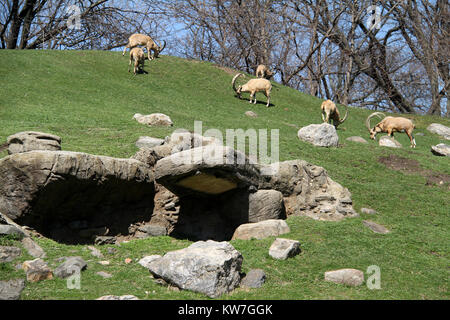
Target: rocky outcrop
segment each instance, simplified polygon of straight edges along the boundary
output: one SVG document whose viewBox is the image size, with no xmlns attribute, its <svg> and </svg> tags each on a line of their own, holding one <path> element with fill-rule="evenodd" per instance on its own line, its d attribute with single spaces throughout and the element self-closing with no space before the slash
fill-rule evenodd
<svg viewBox="0 0 450 320">
<path fill-rule="evenodd" d="M 450 145 L 444 144 L 442 143 L 431 147 L 431 151 L 434 155 L 441 156 L 445 156 L 450 157 Z"/>
<path fill-rule="evenodd" d="M 7 139 L 8 150 L 8 154 L 21 153 L 36 150 L 45 150 L 56 151 L 61 150 L 61 138 L 55 135 L 46 133 L 30 131 L 26 131 L 24 132 L 20 132 L 10 136 Z"/>
<path fill-rule="evenodd" d="M 209 240 L 197 242 L 184 249 L 168 252 L 161 258 L 152 261 L 147 266 L 152 274 L 157 278 L 161 278 L 166 282 L 184 290 L 189 290 L 202 293 L 210 297 L 215 298 L 219 297 L 223 294 L 229 292 L 240 285 L 240 274 L 243 257 L 232 245 L 226 242 L 217 242 Z"/>
<path fill-rule="evenodd" d="M 319 220 L 339 221 L 347 217 L 354 217 L 358 216 L 352 206 L 351 194 L 348 189 L 343 187 L 328 177 L 327 171 L 324 168 L 310 164 L 302 160 L 292 160 L 269 165 L 270 169 L 261 168 L 262 171 L 268 171 L 274 174 L 262 177 L 259 185 L 259 189 L 265 189 L 269 188 L 279 191 L 283 194 L 286 211 L 287 215 L 298 215 L 307 216 L 314 219 Z"/>
<path fill-rule="evenodd" d="M 150 219 L 153 208 L 154 184 L 152 170 L 141 162 L 130 159 L 119 159 L 82 153 L 61 151 L 30 151 L 32 152 L 13 154 L 0 160 L 0 211 L 17 222 L 34 228 L 45 236 L 64 242 L 91 242 L 96 235 L 104 236 L 121 233 L 126 235 L 128 226 L 136 221 L 146 221 Z"/>
</svg>

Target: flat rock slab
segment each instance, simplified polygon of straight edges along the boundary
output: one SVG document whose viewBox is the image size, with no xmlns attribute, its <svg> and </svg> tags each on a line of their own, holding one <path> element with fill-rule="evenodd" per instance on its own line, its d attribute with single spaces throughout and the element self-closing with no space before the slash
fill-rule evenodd
<svg viewBox="0 0 450 320">
<path fill-rule="evenodd" d="M 29 237 L 23 238 L 21 242 L 23 246 L 32 257 L 37 258 L 45 258 L 46 256 L 46 254 L 42 248 L 34 241 Z"/>
<path fill-rule="evenodd" d="M 169 252 L 161 258 L 155 260 L 148 265 L 150 271 L 156 278 L 161 278 L 168 283 L 172 284 L 181 289 L 190 290 L 202 293 L 212 298 L 216 298 L 230 291 L 239 286 L 240 280 L 240 274 L 243 257 L 232 245 L 227 242 L 218 242 L 209 240 L 207 241 L 199 241 L 184 249 Z"/>
<path fill-rule="evenodd" d="M 269 219 L 261 222 L 244 224 L 239 226 L 236 230 L 233 235 L 232 240 L 239 239 L 243 240 L 258 239 L 263 239 L 272 236 L 277 236 L 291 232 L 290 229 L 285 220 L 281 220 Z"/>
<path fill-rule="evenodd" d="M 23 279 L 13 279 L 15 280 L 4 281 L 0 281 L 0 300 L 19 300 L 20 298 L 21 293 L 25 287 L 25 280 Z"/>
<path fill-rule="evenodd" d="M 156 138 L 145 136 L 141 136 L 137 141 L 135 144 L 138 148 L 150 148 L 158 146 L 163 144 L 166 141 L 163 139 Z"/>
<path fill-rule="evenodd" d="M 151 263 L 156 260 L 162 258 L 162 256 L 158 255 L 152 255 L 150 256 L 146 256 L 139 260 L 138 263 L 139 264 L 144 267 L 148 269 L 150 264 Z"/>
<path fill-rule="evenodd" d="M 0 159 L 0 211 L 19 224 L 30 226 L 45 236 L 55 239 L 66 237 L 82 237 L 82 231 L 68 225 L 75 220 L 84 220 L 88 222 L 86 230 L 103 225 L 113 233 L 124 232 L 116 228 L 127 229 L 130 221 L 135 219 L 143 221 L 146 208 L 153 207 L 154 185 L 153 171 L 142 162 L 132 159 L 121 159 L 76 152 L 56 151 L 29 151 L 31 152 L 14 154 Z"/>
<path fill-rule="evenodd" d="M 437 123 L 431 123 L 427 128 L 427 130 L 431 132 L 439 135 L 444 138 L 448 140 L 450 140 L 450 127 Z"/>
<path fill-rule="evenodd" d="M 372 221 L 368 220 L 364 220 L 363 223 L 366 226 L 372 230 L 373 232 L 382 234 L 386 234 L 390 232 L 388 229 L 383 226 L 376 223 Z"/>
<path fill-rule="evenodd" d="M 299 139 L 303 141 L 308 142 L 316 146 L 323 147 L 337 147 L 339 143 L 339 138 L 336 131 L 335 126 L 325 123 L 321 124 L 312 124 L 308 126 L 302 128 L 298 131 L 297 135 Z"/>
<path fill-rule="evenodd" d="M 21 249 L 16 247 L 10 246 L 0 246 L 0 263 L 4 263 L 13 261 L 21 255 Z"/>
<path fill-rule="evenodd" d="M 355 269 L 341 269 L 339 270 L 329 271 L 324 273 L 325 281 L 327 281 L 352 286 L 360 286 L 364 281 L 364 274 L 362 271 Z"/>
<path fill-rule="evenodd" d="M 155 167 L 155 180 L 174 193 L 179 196 L 195 193 L 199 194 L 214 195 L 221 194 L 234 189 L 252 185 L 257 185 L 259 180 L 259 171 L 255 165 L 249 163 L 248 158 L 242 153 L 228 147 L 213 145 L 209 145 L 205 147 L 198 147 L 173 154 L 158 161 Z"/>
<path fill-rule="evenodd" d="M 8 225 L 0 225 L 0 236 L 12 235 L 15 236 L 20 239 L 26 237 L 25 233 L 20 229 L 14 226 Z"/>
<path fill-rule="evenodd" d="M 434 155 L 441 156 L 445 156 L 450 157 L 450 145 L 444 144 L 442 143 L 431 147 L 431 151 Z"/>
<path fill-rule="evenodd" d="M 285 239 L 281 238 L 277 238 L 272 244 L 270 248 L 269 249 L 269 255 L 275 259 L 282 260 L 286 260 L 286 259 L 294 256 L 299 254 L 301 250 L 300 249 L 300 242 L 295 240 Z"/>
<path fill-rule="evenodd" d="M 133 120 L 134 119 L 140 123 L 143 124 L 150 126 L 173 126 L 173 122 L 170 117 L 164 114 L 160 113 L 155 113 L 148 115 L 144 115 L 137 113 L 133 116 Z"/>
<path fill-rule="evenodd" d="M 136 296 L 132 295 L 114 296 L 116 295 L 106 295 L 108 296 L 103 296 L 96 299 L 97 300 L 139 300 Z"/>
<path fill-rule="evenodd" d="M 64 279 L 76 273 L 79 273 L 87 267 L 87 263 L 81 257 L 75 256 L 77 257 L 67 257 L 67 259 L 60 265 L 55 269 L 54 274 L 58 277 Z"/>
<path fill-rule="evenodd" d="M 35 150 L 45 150 L 56 151 L 61 150 L 61 138 L 55 135 L 46 133 L 30 131 L 26 131 L 24 132 L 20 132 L 10 136 L 7 138 L 8 150 L 8 154 L 22 153 Z"/>
<path fill-rule="evenodd" d="M 379 146 L 382 146 L 394 148 L 402 148 L 402 145 L 396 140 L 395 139 L 388 136 L 382 136 L 379 141 Z"/>
</svg>

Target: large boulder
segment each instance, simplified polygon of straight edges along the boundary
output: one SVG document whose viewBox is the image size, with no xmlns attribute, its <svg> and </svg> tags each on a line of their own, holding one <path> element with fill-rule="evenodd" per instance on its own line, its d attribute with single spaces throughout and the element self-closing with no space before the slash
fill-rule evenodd
<svg viewBox="0 0 450 320">
<path fill-rule="evenodd" d="M 394 148 L 402 148 L 402 145 L 396 140 L 392 137 L 386 136 L 382 136 L 379 141 L 379 146 L 382 146 Z"/>
<path fill-rule="evenodd" d="M 0 300 L 19 300 L 20 298 L 21 293 L 25 287 L 25 280 L 23 279 L 13 279 L 15 280 L 4 281 L 0 281 Z"/>
<path fill-rule="evenodd" d="M 152 261 L 147 266 L 152 274 L 157 278 L 161 278 L 168 283 L 176 286 L 181 289 L 191 290 L 205 294 L 210 297 L 215 298 L 231 291 L 240 285 L 240 274 L 243 257 L 232 245 L 226 242 L 217 242 L 209 240 L 197 242 L 186 248 L 166 253 L 163 257 Z"/>
<path fill-rule="evenodd" d="M 334 126 L 326 123 L 320 124 L 312 124 L 307 126 L 300 129 L 297 134 L 299 139 L 303 141 L 308 142 L 316 146 L 325 147 L 337 147 L 339 143 L 339 138 L 337 134 L 336 130 Z"/>
<path fill-rule="evenodd" d="M 126 234 L 129 225 L 136 221 L 144 221 L 150 219 L 153 207 L 154 186 L 152 169 L 139 161 L 131 159 L 119 159 L 76 152 L 56 151 L 30 151 L 32 152 L 14 154 L 0 159 L 0 211 L 20 224 L 32 227 L 44 235 L 65 242 L 79 242 L 84 235 L 89 235 L 88 243 L 98 230 L 101 236 L 121 233 Z M 76 226 L 72 221 L 84 221 Z"/>
<path fill-rule="evenodd" d="M 20 132 L 10 136 L 7 138 L 8 150 L 8 154 L 22 153 L 35 150 L 45 150 L 56 151 L 61 150 L 61 138 L 55 135 L 46 133 L 30 131 L 26 131 L 24 132 Z"/>
<path fill-rule="evenodd" d="M 287 215 L 298 215 L 307 216 L 317 220 L 323 220 L 338 221 L 348 217 L 356 217 L 359 215 L 355 211 L 352 206 L 351 194 L 348 189 L 343 187 L 328 176 L 327 172 L 324 168 L 310 164 L 302 160 L 292 160 L 273 164 L 269 166 L 269 169 L 261 167 L 261 171 L 272 172 L 272 175 L 262 176 L 259 185 L 259 189 L 273 189 L 279 191 L 283 194 L 286 211 Z"/>
<path fill-rule="evenodd" d="M 439 135 L 444 138 L 448 140 L 450 140 L 450 127 L 437 123 L 431 123 L 427 128 L 427 130 L 431 132 Z"/>
</svg>

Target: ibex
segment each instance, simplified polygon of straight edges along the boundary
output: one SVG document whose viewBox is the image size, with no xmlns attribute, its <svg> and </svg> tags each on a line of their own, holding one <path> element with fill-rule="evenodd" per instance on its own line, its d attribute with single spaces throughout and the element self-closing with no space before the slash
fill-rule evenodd
<svg viewBox="0 0 450 320">
<path fill-rule="evenodd" d="M 145 61 L 145 56 L 144 52 L 141 48 L 137 47 L 134 48 L 130 50 L 130 59 L 129 63 L 128 72 L 130 72 L 130 67 L 132 63 L 133 60 L 134 62 L 134 75 L 136 75 L 136 72 L 139 68 L 139 70 L 143 70 L 144 65 Z"/>
<path fill-rule="evenodd" d="M 156 44 L 154 40 L 150 37 L 146 35 L 140 34 L 134 34 L 129 37 L 128 42 L 123 51 L 123 56 L 128 48 L 132 48 L 136 47 L 140 45 L 146 47 L 147 49 L 148 59 L 151 60 L 158 57 L 159 53 L 161 53 L 164 49 L 166 45 L 166 43 L 164 40 L 164 44 L 162 47 Z M 150 53 L 152 50 L 154 54 L 150 55 Z"/>
<path fill-rule="evenodd" d="M 266 66 L 261 64 L 260 66 L 259 64 L 256 70 L 256 76 L 259 78 L 264 78 L 268 79 L 268 80 L 272 78 L 275 73 L 275 72 L 270 71 Z"/>
<path fill-rule="evenodd" d="M 398 117 L 386 116 L 380 112 L 375 112 L 370 115 L 366 120 L 366 126 L 370 133 L 370 138 L 375 140 L 376 134 L 381 132 L 388 133 L 388 136 L 394 136 L 394 132 L 400 132 L 404 131 L 410 139 L 411 143 L 410 147 L 415 148 L 416 146 L 415 138 L 412 134 L 415 127 L 412 121 L 406 118 L 402 117 Z M 385 116 L 382 120 L 371 129 L 370 120 L 375 116 Z"/>
<path fill-rule="evenodd" d="M 321 107 L 322 113 L 322 118 L 323 122 L 329 123 L 332 119 L 334 127 L 336 128 L 346 120 L 348 115 L 348 108 L 346 105 L 346 112 L 344 118 L 341 119 L 340 116 L 339 112 L 335 104 L 331 100 L 327 100 L 322 103 Z"/>
<path fill-rule="evenodd" d="M 269 80 L 262 78 L 249 80 L 246 84 L 240 85 L 237 89 L 235 84 L 236 80 L 239 76 L 243 76 L 243 73 L 239 73 L 233 77 L 232 82 L 232 86 L 238 97 L 241 98 L 241 92 L 250 92 L 250 102 L 251 104 L 254 97 L 254 104 L 256 104 L 256 92 L 263 92 L 267 98 L 267 102 L 266 106 L 269 107 L 270 103 L 270 93 L 272 88 L 272 84 Z"/>
</svg>

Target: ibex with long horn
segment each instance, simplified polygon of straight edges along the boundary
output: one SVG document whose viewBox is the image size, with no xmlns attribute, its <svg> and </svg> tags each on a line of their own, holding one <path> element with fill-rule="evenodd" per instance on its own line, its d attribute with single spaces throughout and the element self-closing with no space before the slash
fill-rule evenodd
<svg viewBox="0 0 450 320">
<path fill-rule="evenodd" d="M 246 84 L 238 86 L 237 89 L 235 84 L 236 80 L 239 76 L 243 76 L 243 73 L 239 73 L 233 77 L 232 82 L 232 86 L 238 97 L 241 98 L 241 92 L 250 92 L 250 102 L 251 104 L 254 97 L 254 104 L 256 104 L 256 92 L 263 92 L 267 98 L 267 102 L 266 106 L 269 107 L 270 103 L 270 94 L 272 87 L 272 83 L 268 80 L 263 78 L 253 79 L 249 80 Z"/>
<path fill-rule="evenodd" d="M 388 116 L 386 117 L 384 113 L 378 112 L 373 112 L 366 120 L 366 126 L 370 133 L 370 138 L 375 140 L 376 134 L 381 132 L 388 133 L 388 136 L 393 137 L 395 132 L 400 132 L 404 131 L 410 139 L 412 148 L 416 147 L 415 137 L 412 134 L 415 127 L 412 121 L 406 118 L 402 117 L 396 117 Z M 371 118 L 376 116 L 383 116 L 384 118 L 377 124 L 371 129 L 370 122 Z"/>
<path fill-rule="evenodd" d="M 322 113 L 322 118 L 323 122 L 328 123 L 332 120 L 335 127 L 336 129 L 340 124 L 344 123 L 348 116 L 348 108 L 346 105 L 346 112 L 343 119 L 340 118 L 340 114 L 337 107 L 336 106 L 331 100 L 327 100 L 322 103 L 321 107 Z"/>
<path fill-rule="evenodd" d="M 148 60 L 151 60 L 158 57 L 158 56 L 164 49 L 166 45 L 166 41 L 163 41 L 164 43 L 162 47 L 156 44 L 156 42 L 150 37 L 146 35 L 142 34 L 134 34 L 129 37 L 128 42 L 123 51 L 123 55 L 124 55 L 127 49 L 136 47 L 140 45 L 145 47 L 147 48 Z M 150 53 L 152 50 L 154 54 L 150 55 Z"/>
</svg>

